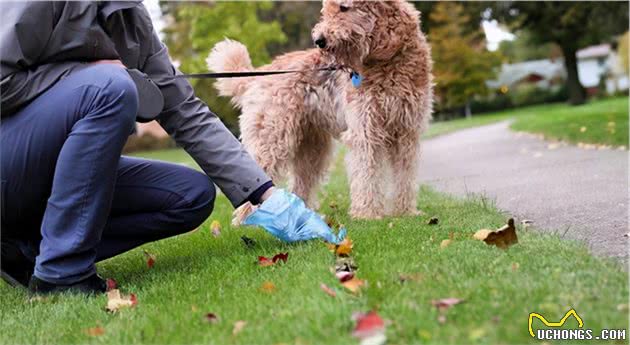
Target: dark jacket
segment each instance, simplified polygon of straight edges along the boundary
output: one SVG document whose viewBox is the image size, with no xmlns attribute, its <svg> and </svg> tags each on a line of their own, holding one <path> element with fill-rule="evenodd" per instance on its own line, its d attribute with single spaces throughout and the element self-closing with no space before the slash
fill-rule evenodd
<svg viewBox="0 0 630 345">
<path fill-rule="evenodd" d="M 234 205 L 239 205 L 256 189 L 270 179 L 257 165 L 238 141 L 200 99 L 196 98 L 189 82 L 182 78 L 172 79 L 173 75 L 181 73 L 171 64 L 167 49 L 154 32 L 150 16 L 143 5 L 138 2 L 0 2 L 1 111 L 3 117 L 9 116 L 44 92 L 62 78 L 78 70 L 85 68 L 89 62 L 104 59 L 120 59 L 129 69 L 137 69 L 147 74 L 160 87 L 164 100 L 164 109 L 157 119 L 160 124 L 197 162 L 227 196 Z"/>
</svg>

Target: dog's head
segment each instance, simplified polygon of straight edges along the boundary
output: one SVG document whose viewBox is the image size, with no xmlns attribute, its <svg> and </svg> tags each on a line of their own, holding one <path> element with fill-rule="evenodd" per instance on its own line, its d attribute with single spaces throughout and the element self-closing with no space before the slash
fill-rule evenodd
<svg viewBox="0 0 630 345">
<path fill-rule="evenodd" d="M 409 42 L 416 42 L 419 34 L 419 19 L 420 13 L 410 4 L 403 0 L 383 1 L 337 0 L 323 0 L 323 5 L 320 22 L 312 29 L 312 38 L 316 46 L 331 54 L 342 63 L 356 67 L 370 61 L 376 61 L 389 60 L 401 50 Z"/>
</svg>

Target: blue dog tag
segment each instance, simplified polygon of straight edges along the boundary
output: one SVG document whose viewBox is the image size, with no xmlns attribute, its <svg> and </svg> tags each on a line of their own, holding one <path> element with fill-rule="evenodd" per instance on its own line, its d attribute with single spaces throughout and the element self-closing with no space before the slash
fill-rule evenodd
<svg viewBox="0 0 630 345">
<path fill-rule="evenodd" d="M 352 85 L 356 88 L 358 88 L 360 85 L 363 79 L 363 77 L 359 74 L 358 73 L 353 71 L 352 73 L 351 71 L 351 79 Z"/>
</svg>

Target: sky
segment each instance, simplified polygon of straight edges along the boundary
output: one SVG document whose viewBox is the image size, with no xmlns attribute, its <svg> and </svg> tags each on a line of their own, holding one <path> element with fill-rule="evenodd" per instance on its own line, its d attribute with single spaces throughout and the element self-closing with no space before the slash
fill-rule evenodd
<svg viewBox="0 0 630 345">
<path fill-rule="evenodd" d="M 514 35 L 500 28 L 496 20 L 492 21 L 483 21 L 482 26 L 486 36 L 487 45 L 488 49 L 493 51 L 497 49 L 500 42 L 504 40 L 514 40 Z M 159 5 L 159 0 L 145 0 L 144 3 L 152 18 L 155 30 L 161 35 L 161 31 L 164 26 L 164 22 L 161 16 L 161 11 Z"/>
</svg>

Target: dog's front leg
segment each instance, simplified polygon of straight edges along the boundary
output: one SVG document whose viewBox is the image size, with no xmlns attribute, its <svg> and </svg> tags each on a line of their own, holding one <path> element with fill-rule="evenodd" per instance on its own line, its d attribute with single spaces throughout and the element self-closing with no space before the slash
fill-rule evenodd
<svg viewBox="0 0 630 345">
<path fill-rule="evenodd" d="M 348 175 L 350 182 L 351 204 L 350 215 L 355 218 L 370 219 L 380 219 L 385 215 L 384 198 L 384 185 L 383 181 L 384 171 L 383 162 L 386 158 L 383 151 L 364 143 L 360 144 L 353 140 L 350 151 L 346 158 Z"/>
</svg>

